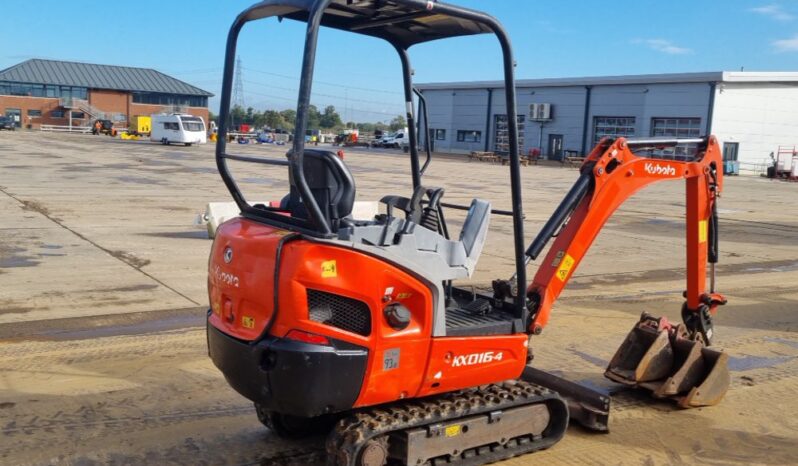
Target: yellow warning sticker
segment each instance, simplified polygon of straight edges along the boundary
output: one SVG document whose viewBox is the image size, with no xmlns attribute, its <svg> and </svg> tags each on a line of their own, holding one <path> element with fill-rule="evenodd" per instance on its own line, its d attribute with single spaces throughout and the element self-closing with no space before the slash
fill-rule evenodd
<svg viewBox="0 0 798 466">
<path fill-rule="evenodd" d="M 337 265 L 336 260 L 330 260 L 322 262 L 321 269 L 322 269 L 321 276 L 323 278 L 332 278 L 337 277 Z"/>
<path fill-rule="evenodd" d="M 461 432 L 461 426 L 459 425 L 454 425 L 446 427 L 445 432 L 445 436 L 448 437 L 454 437 L 460 434 Z"/>
<path fill-rule="evenodd" d="M 556 272 L 556 276 L 560 281 L 564 282 L 573 266 L 576 261 L 570 255 L 566 253 L 563 258 Z"/>
<path fill-rule="evenodd" d="M 247 316 L 242 316 L 242 326 L 246 328 L 253 329 L 255 325 L 255 320 L 253 317 Z"/>
<path fill-rule="evenodd" d="M 702 220 L 700 221 L 699 222 L 699 228 L 698 233 L 699 239 L 699 243 L 703 243 L 707 241 L 708 233 L 708 225 L 707 220 Z"/>
</svg>

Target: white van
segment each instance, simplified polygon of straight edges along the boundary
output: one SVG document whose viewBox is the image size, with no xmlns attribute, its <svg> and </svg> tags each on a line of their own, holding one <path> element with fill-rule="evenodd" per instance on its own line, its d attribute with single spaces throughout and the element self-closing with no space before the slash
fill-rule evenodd
<svg viewBox="0 0 798 466">
<path fill-rule="evenodd" d="M 151 134 L 150 137 L 151 141 L 158 142 L 162 144 L 181 143 L 189 146 L 192 144 L 204 144 L 207 140 L 206 128 L 202 118 L 187 114 L 152 114 Z"/>
</svg>

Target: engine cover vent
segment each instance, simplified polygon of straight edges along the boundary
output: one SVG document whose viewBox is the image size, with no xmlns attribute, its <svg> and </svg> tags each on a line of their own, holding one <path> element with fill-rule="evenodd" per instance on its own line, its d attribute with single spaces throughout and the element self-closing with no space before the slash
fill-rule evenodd
<svg viewBox="0 0 798 466">
<path fill-rule="evenodd" d="M 317 290 L 307 289 L 307 297 L 310 320 L 365 336 L 371 334 L 371 313 L 367 304 L 358 300 Z"/>
</svg>

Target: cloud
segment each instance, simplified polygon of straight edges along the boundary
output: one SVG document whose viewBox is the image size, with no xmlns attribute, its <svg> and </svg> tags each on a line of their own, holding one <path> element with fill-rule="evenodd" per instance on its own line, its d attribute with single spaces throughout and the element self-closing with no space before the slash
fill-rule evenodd
<svg viewBox="0 0 798 466">
<path fill-rule="evenodd" d="M 798 33 L 791 38 L 778 40 L 772 42 L 773 46 L 777 52 L 785 52 L 798 51 Z"/>
<path fill-rule="evenodd" d="M 688 48 L 678 46 L 669 40 L 661 39 L 636 39 L 632 43 L 643 44 L 656 51 L 672 55 L 688 54 L 693 52 L 693 50 Z"/>
<path fill-rule="evenodd" d="M 753 12 L 761 15 L 766 16 L 779 21 L 790 21 L 796 18 L 794 15 L 787 12 L 778 4 L 770 4 L 763 6 L 749 9 Z"/>
</svg>

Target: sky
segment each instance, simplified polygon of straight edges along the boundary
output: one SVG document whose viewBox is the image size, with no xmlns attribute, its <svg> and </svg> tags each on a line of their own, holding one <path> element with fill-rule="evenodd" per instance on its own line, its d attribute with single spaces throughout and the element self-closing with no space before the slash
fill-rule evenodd
<svg viewBox="0 0 798 466">
<path fill-rule="evenodd" d="M 798 71 L 798 0 L 665 0 L 452 0 L 457 4 L 489 12 L 504 24 L 512 40 L 517 64 L 517 79 L 705 71 Z M 216 94 L 209 102 L 212 112 L 218 109 L 226 36 L 234 17 L 254 2 L 250 0 L 140 0 L 123 7 L 93 7 L 96 3 L 55 0 L 4 0 L 0 24 L 0 70 L 32 57 L 153 68 Z M 319 107 L 334 105 L 345 121 L 388 121 L 403 112 L 400 61 L 391 47 L 379 39 L 331 30 L 321 31 L 312 101 Z M 246 25 L 239 39 L 244 104 L 257 110 L 295 108 L 304 33 L 301 23 L 268 19 Z M 410 49 L 416 82 L 495 80 L 502 78 L 501 54 L 495 37 L 482 35 L 418 45 Z"/>
</svg>

